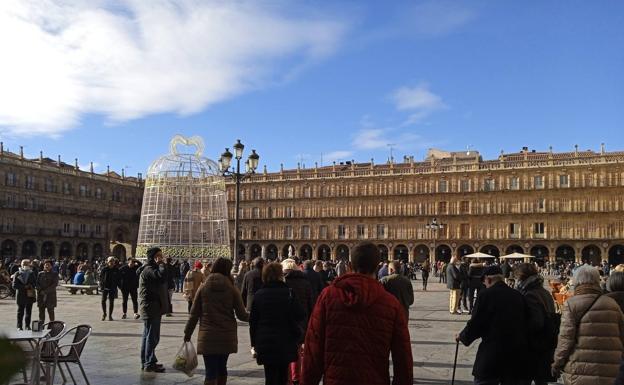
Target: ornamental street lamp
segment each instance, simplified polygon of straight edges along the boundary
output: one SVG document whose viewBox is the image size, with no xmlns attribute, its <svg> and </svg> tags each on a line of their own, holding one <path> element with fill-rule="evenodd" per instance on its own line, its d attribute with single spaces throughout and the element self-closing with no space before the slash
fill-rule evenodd
<svg viewBox="0 0 624 385">
<path fill-rule="evenodd" d="M 427 223 L 425 227 L 430 230 L 433 234 L 433 260 L 430 262 L 434 263 L 436 258 L 436 242 L 438 231 L 444 228 L 445 224 L 439 223 L 437 222 L 437 218 L 432 218 L 434 219 L 430 222 L 432 223 Z"/>
<path fill-rule="evenodd" d="M 239 240 L 239 227 L 240 183 L 249 176 L 254 174 L 258 166 L 259 160 L 259 156 L 254 149 L 245 163 L 246 169 L 244 173 L 241 173 L 240 164 L 243 154 L 244 147 L 239 138 L 233 146 L 235 154 L 231 153 L 228 148 L 222 154 L 219 160 L 219 167 L 224 177 L 230 177 L 235 181 L 236 185 L 235 212 L 235 226 L 234 249 L 233 256 L 237 267 L 239 258 L 239 252 L 238 248 Z M 231 164 L 233 157 L 236 161 L 236 168 L 231 168 Z"/>
</svg>

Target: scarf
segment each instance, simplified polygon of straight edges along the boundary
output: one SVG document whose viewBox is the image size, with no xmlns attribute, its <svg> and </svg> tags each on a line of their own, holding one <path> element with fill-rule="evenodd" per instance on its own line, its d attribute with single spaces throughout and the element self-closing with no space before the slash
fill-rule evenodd
<svg viewBox="0 0 624 385">
<path fill-rule="evenodd" d="M 28 267 L 24 268 L 20 267 L 18 276 L 17 277 L 24 285 L 28 284 L 29 279 L 31 274 L 33 274 L 33 273 L 30 267 Z"/>
<path fill-rule="evenodd" d="M 524 294 L 535 287 L 538 287 L 543 285 L 543 279 L 541 276 L 537 275 L 532 275 L 523 281 L 519 281 L 516 285 L 516 289 L 522 293 Z"/>
</svg>

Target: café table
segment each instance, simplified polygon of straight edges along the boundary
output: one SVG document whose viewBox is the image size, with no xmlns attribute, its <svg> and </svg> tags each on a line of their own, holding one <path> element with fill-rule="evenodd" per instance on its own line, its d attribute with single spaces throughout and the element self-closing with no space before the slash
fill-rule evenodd
<svg viewBox="0 0 624 385">
<path fill-rule="evenodd" d="M 40 363 L 39 365 L 40 358 L 41 346 L 51 331 L 47 329 L 39 331 L 7 329 L 0 328 L 0 335 L 12 342 L 29 342 L 33 347 L 33 358 L 30 381 L 29 382 L 30 385 L 40 385 Z"/>
</svg>

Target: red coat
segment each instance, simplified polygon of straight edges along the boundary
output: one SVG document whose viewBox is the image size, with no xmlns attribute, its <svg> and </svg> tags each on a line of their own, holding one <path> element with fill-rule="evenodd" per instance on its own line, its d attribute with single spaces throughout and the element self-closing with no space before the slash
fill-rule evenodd
<svg viewBox="0 0 624 385">
<path fill-rule="evenodd" d="M 318 385 L 323 376 L 323 385 L 351 385 L 355 384 L 378 385 L 390 385 L 389 370 L 389 357 L 392 352 L 394 375 L 392 385 L 411 385 L 413 381 L 413 364 L 410 339 L 405 312 L 395 297 L 385 291 L 382 285 L 374 278 L 360 274 L 348 273 L 338 278 L 321 293 L 309 321 L 305 342 L 302 366 L 301 385 Z"/>
</svg>

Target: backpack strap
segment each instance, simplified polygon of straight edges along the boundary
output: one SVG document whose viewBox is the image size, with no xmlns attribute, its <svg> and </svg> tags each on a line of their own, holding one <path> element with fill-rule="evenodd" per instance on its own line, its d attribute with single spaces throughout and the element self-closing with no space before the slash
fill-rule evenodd
<svg viewBox="0 0 624 385">
<path fill-rule="evenodd" d="M 587 309 L 581 314 L 580 318 L 578 318 L 576 326 L 576 330 L 575 339 L 578 344 L 578 339 L 582 318 L 588 313 L 598 300 L 598 299 L 602 297 L 602 294 L 598 294 Z"/>
</svg>

